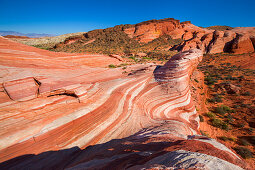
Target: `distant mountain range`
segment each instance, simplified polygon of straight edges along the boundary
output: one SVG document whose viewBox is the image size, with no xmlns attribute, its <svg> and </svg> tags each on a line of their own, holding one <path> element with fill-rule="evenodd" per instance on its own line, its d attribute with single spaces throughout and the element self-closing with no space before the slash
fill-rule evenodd
<svg viewBox="0 0 255 170">
<path fill-rule="evenodd" d="M 44 34 L 30 33 L 25 34 L 23 33 L 12 31 L 0 31 L 0 35 L 3 36 L 9 35 L 22 36 L 26 36 L 32 38 L 47 37 L 45 36 L 50 37 L 55 36 L 57 35 L 49 34 Z"/>
</svg>

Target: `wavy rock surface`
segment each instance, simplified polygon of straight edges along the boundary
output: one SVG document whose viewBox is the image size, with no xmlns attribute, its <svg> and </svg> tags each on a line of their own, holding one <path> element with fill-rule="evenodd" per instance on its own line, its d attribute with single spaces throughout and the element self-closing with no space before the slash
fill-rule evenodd
<svg viewBox="0 0 255 170">
<path fill-rule="evenodd" d="M 129 74 L 123 74 L 121 68 L 111 69 L 102 67 L 110 63 L 117 64 L 119 60 L 108 56 L 96 55 L 77 55 L 62 53 L 55 53 L 30 47 L 16 43 L 0 37 L 0 44 L 1 64 L 0 69 L 2 85 L 0 93 L 0 163 L 0 169 L 7 169 L 12 168 L 17 169 L 87 169 L 91 168 L 108 169 L 175 168 L 220 169 L 238 169 L 247 168 L 246 164 L 231 150 L 214 140 L 198 135 L 199 122 L 197 113 L 191 97 L 189 86 L 190 76 L 203 56 L 199 50 L 192 50 L 181 53 L 173 57 L 162 67 L 156 67 L 150 64 L 129 66 L 126 70 Z"/>
</svg>

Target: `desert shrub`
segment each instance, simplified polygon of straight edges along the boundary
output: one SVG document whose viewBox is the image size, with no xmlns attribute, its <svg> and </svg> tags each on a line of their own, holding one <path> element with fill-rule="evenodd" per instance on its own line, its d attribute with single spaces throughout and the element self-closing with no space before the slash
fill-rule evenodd
<svg viewBox="0 0 255 170">
<path fill-rule="evenodd" d="M 204 117 L 201 115 L 199 115 L 200 122 L 204 122 Z"/>
<path fill-rule="evenodd" d="M 242 123 L 238 124 L 239 129 L 240 128 L 242 128 L 246 125 L 243 123 Z"/>
<path fill-rule="evenodd" d="M 243 93 L 240 95 L 246 96 L 250 96 L 251 95 L 250 92 L 249 93 L 248 91 Z"/>
<path fill-rule="evenodd" d="M 235 141 L 235 138 L 231 137 L 222 136 L 220 137 L 217 138 L 223 141 Z"/>
<path fill-rule="evenodd" d="M 251 134 L 254 132 L 254 128 L 250 127 L 248 129 L 248 133 Z"/>
<path fill-rule="evenodd" d="M 228 80 L 237 80 L 237 78 L 235 77 L 233 77 L 230 75 L 227 76 L 223 79 Z"/>
<path fill-rule="evenodd" d="M 227 117 L 227 122 L 230 123 L 234 122 L 232 115 L 228 114 Z"/>
<path fill-rule="evenodd" d="M 128 57 L 136 62 L 138 62 L 140 60 L 136 58 L 137 57 L 132 56 L 130 57 Z"/>
<path fill-rule="evenodd" d="M 229 128 L 228 124 L 219 119 L 215 118 L 213 119 L 212 119 L 211 123 L 212 121 L 212 126 L 223 129 L 224 130 L 229 130 Z"/>
<path fill-rule="evenodd" d="M 246 104 L 242 103 L 240 106 L 244 108 L 250 108 L 251 104 Z"/>
<path fill-rule="evenodd" d="M 200 131 L 201 135 L 208 137 L 209 137 L 209 135 L 203 131 L 201 129 Z"/>
<path fill-rule="evenodd" d="M 222 102 L 222 98 L 224 98 L 222 96 L 218 94 L 214 94 L 212 98 L 211 99 L 207 99 L 207 101 L 211 103 L 215 103 Z"/>
<path fill-rule="evenodd" d="M 242 74 L 242 76 L 237 77 L 240 79 L 244 79 L 245 78 Z"/>
<path fill-rule="evenodd" d="M 217 81 L 217 80 L 209 75 L 207 77 L 206 76 L 204 80 L 206 85 L 214 85 Z"/>
<path fill-rule="evenodd" d="M 237 153 L 238 154 L 243 158 L 245 159 L 252 158 L 253 158 L 253 155 L 251 151 L 247 148 L 243 147 L 235 147 L 233 148 Z"/>
<path fill-rule="evenodd" d="M 217 113 L 221 115 L 225 115 L 224 114 L 233 112 L 233 111 L 230 107 L 223 105 L 219 106 L 218 106 L 214 109 L 215 113 Z"/>
<path fill-rule="evenodd" d="M 207 117 L 211 118 L 215 118 L 215 114 L 211 112 L 207 112 L 206 115 Z"/>
<path fill-rule="evenodd" d="M 113 65 L 115 64 L 111 64 L 107 66 L 110 68 L 116 68 L 118 66 Z"/>
<path fill-rule="evenodd" d="M 193 80 L 198 83 L 200 82 L 196 79 Z"/>
<path fill-rule="evenodd" d="M 239 139 L 238 142 L 238 144 L 243 146 L 247 146 L 251 145 L 247 140 L 243 139 Z"/>
</svg>

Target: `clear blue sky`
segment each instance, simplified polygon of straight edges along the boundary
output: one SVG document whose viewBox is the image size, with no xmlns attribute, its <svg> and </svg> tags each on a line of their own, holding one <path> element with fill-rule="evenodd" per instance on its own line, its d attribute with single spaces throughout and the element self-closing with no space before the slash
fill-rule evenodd
<svg viewBox="0 0 255 170">
<path fill-rule="evenodd" d="M 121 24 L 134 24 L 142 21 L 154 19 L 173 18 L 183 21 L 189 21 L 198 26 L 226 25 L 235 27 L 240 26 L 255 26 L 255 0 L 174 0 L 176 1 L 168 0 L 104 0 L 48 0 L 0 0 L 0 4 L 1 8 L 0 13 L 0 30 L 16 31 L 24 33 L 39 33 L 62 34 L 67 33 L 88 31 L 94 29 L 105 28 Z"/>
</svg>

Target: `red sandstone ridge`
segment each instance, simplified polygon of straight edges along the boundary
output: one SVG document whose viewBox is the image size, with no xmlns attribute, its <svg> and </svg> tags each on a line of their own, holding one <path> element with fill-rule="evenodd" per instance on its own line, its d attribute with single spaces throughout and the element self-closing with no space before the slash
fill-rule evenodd
<svg viewBox="0 0 255 170">
<path fill-rule="evenodd" d="M 67 168 L 74 169 L 139 169 L 143 168 L 147 169 L 158 168 L 186 169 L 190 168 L 195 169 L 234 169 L 249 168 L 233 151 L 214 140 L 198 135 L 199 122 L 197 113 L 190 93 L 189 84 L 191 74 L 203 57 L 200 50 L 190 50 L 179 54 L 173 57 L 162 67 L 149 64 L 138 64 L 126 67 L 127 74 L 122 74 L 122 68 L 111 69 L 99 67 L 110 62 L 121 62 L 113 57 L 98 55 L 83 55 L 51 52 L 15 43 L 0 37 L 0 50 L 1 56 L 0 71 L 1 75 L 0 108 L 0 169 L 63 169 Z M 91 60 L 97 65 L 91 67 Z"/>
<path fill-rule="evenodd" d="M 142 22 L 124 30 L 124 31 L 130 38 L 134 38 L 140 42 L 147 43 L 163 35 L 171 35 L 173 39 L 183 38 L 185 40 L 193 38 L 195 34 L 197 31 L 204 32 L 206 32 L 204 30 L 200 28 L 195 26 L 189 22 L 188 21 L 180 23 L 180 21 L 172 18 L 167 18 L 169 19 L 158 20 L 154 20 Z"/>
</svg>

